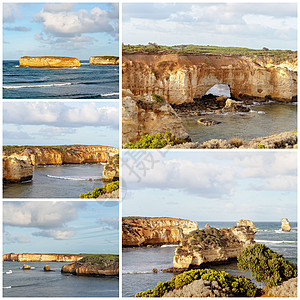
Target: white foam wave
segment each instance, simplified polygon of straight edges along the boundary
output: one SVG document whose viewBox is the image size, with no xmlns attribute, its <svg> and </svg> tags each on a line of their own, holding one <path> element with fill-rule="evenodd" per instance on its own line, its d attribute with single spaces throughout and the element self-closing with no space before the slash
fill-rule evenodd
<svg viewBox="0 0 300 300">
<path fill-rule="evenodd" d="M 169 245 L 162 245 L 161 248 L 170 247 L 175 247 L 179 246 L 175 244 L 171 244 Z"/>
<path fill-rule="evenodd" d="M 258 114 L 267 114 L 263 111 L 257 111 Z"/>
<path fill-rule="evenodd" d="M 68 180 L 81 181 L 89 181 L 91 178 L 91 180 L 98 179 L 98 177 L 85 177 L 69 176 L 59 176 L 51 175 L 47 175 L 47 177 L 48 177 L 56 179 Z"/>
<path fill-rule="evenodd" d="M 50 84 L 34 85 L 30 85 L 14 86 L 3 86 L 4 89 L 13 89 L 30 88 L 37 88 L 44 87 L 61 86 L 72 85 L 72 83 L 58 83 L 54 84 Z"/>
<path fill-rule="evenodd" d="M 129 272 L 124 271 L 123 274 L 150 274 L 154 272 L 152 271 L 127 271 Z"/>
<path fill-rule="evenodd" d="M 12 274 L 13 273 L 12 270 L 8 270 L 10 271 L 5 272 L 5 274 Z"/>
<path fill-rule="evenodd" d="M 119 95 L 119 93 L 109 93 L 105 94 L 101 94 L 102 97 L 112 96 Z"/>
<path fill-rule="evenodd" d="M 7 287 L 3 287 L 3 289 L 11 289 L 13 287 L 11 286 L 5 286 Z"/>
<path fill-rule="evenodd" d="M 297 241 L 279 241 L 263 240 L 255 240 L 256 242 L 261 243 L 265 243 L 280 244 L 297 244 Z"/>
</svg>

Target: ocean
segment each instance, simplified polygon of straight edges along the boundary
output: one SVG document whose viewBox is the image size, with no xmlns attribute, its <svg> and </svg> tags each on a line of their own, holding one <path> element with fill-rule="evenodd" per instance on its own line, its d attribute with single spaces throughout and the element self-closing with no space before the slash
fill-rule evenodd
<svg viewBox="0 0 300 300">
<path fill-rule="evenodd" d="M 3 296 L 6 297 L 118 297 L 119 293 L 119 282 L 118 277 L 91 277 L 79 276 L 68 274 L 60 274 L 61 267 L 67 263 L 61 262 L 5 262 L 3 264 Z M 30 270 L 21 270 L 23 264 L 27 264 L 34 268 Z M 43 269 L 46 264 L 55 272 L 44 272 Z"/>
<path fill-rule="evenodd" d="M 38 68 L 19 68 L 19 61 L 3 61 L 3 99 L 68 99 L 86 99 L 90 98 L 105 99 L 119 99 L 119 66 L 115 65 L 100 66 L 94 65 L 90 65 L 88 61 L 81 61 L 81 67 L 52 69 Z"/>
<path fill-rule="evenodd" d="M 159 281 L 163 282 L 172 279 L 173 273 L 164 273 L 159 270 L 173 266 L 173 256 L 177 245 L 165 245 L 160 247 L 146 248 L 148 247 L 138 248 L 124 248 L 122 252 L 123 259 L 122 293 L 124 297 L 132 297 L 138 292 L 153 288 Z M 258 231 L 255 236 L 255 241 L 261 243 L 265 244 L 274 251 L 282 255 L 292 263 L 297 263 L 297 222 L 289 222 L 292 228 L 291 232 L 282 232 L 280 228 L 281 222 L 254 222 Z M 212 268 L 220 271 L 223 270 L 227 272 L 231 275 L 243 275 L 254 280 L 251 276 L 250 272 L 245 272 L 238 269 L 236 263 L 232 263 L 225 265 L 213 266 Z M 236 222 L 208 222 L 210 226 L 218 228 L 228 228 L 236 225 Z M 206 223 L 204 222 L 198 222 L 200 229 L 203 229 Z M 152 272 L 152 268 L 156 268 L 160 271 L 157 274 Z M 262 284 L 255 283 L 259 288 Z"/>
<path fill-rule="evenodd" d="M 80 194 L 84 193 L 91 192 L 97 187 L 98 188 L 103 186 L 103 181 L 89 181 L 89 179 L 97 179 L 102 178 L 103 170 L 103 165 L 99 164 L 65 164 L 63 165 L 51 165 L 34 167 L 33 180 L 28 182 L 3 184 L 3 197 L 6 198 L 79 198 Z"/>
<path fill-rule="evenodd" d="M 254 105 L 249 106 L 251 112 L 245 113 L 205 114 L 202 116 L 222 123 L 210 126 L 199 125 L 197 121 L 200 117 L 198 116 L 180 117 L 186 130 L 189 134 L 193 142 L 197 142 L 201 143 L 213 139 L 229 139 L 233 137 L 238 137 L 248 141 L 254 138 L 268 136 L 274 134 L 278 134 L 285 131 L 292 131 L 297 130 L 297 106 L 295 103 L 287 104 L 271 102 L 266 103 L 254 103 Z"/>
</svg>

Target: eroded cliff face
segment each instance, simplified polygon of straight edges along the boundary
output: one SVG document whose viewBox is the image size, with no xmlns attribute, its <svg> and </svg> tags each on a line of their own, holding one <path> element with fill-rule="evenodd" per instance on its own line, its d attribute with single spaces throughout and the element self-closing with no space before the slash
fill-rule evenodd
<svg viewBox="0 0 300 300">
<path fill-rule="evenodd" d="M 47 56 L 33 57 L 25 56 L 19 58 L 19 63 L 20 67 L 42 68 L 57 68 L 76 67 L 80 67 L 80 63 L 79 59 L 70 57 L 63 57 Z"/>
<path fill-rule="evenodd" d="M 297 62 L 284 62 L 280 64 L 276 64 L 270 59 L 266 61 L 257 59 L 253 59 L 246 57 L 215 55 L 190 55 L 168 54 L 137 54 L 123 54 L 122 59 L 123 64 L 122 69 L 123 74 L 122 79 L 124 89 L 130 89 L 134 95 L 142 95 L 150 93 L 154 93 L 159 95 L 166 99 L 170 104 L 180 104 L 190 102 L 195 98 L 201 98 L 212 87 L 216 84 L 229 84 L 232 96 L 237 99 L 252 98 L 258 101 L 268 99 L 286 102 L 296 101 L 297 91 Z"/>
<path fill-rule="evenodd" d="M 198 267 L 204 264 L 217 264 L 226 262 L 231 259 L 237 258 L 243 249 L 254 243 L 255 232 L 257 231 L 253 223 L 247 223 L 244 219 L 240 222 L 235 226 L 231 228 L 216 229 L 207 225 L 204 230 L 197 230 L 188 235 L 184 238 L 176 249 L 173 261 L 173 265 L 175 269 L 188 269 L 196 266 Z"/>
<path fill-rule="evenodd" d="M 103 179 L 107 181 L 115 180 L 119 180 L 119 156 L 118 154 L 109 158 L 105 166 L 104 165 L 103 175 Z"/>
<path fill-rule="evenodd" d="M 84 146 L 80 145 L 78 146 L 68 146 L 64 149 L 52 147 L 48 147 L 30 146 L 20 151 L 16 147 L 16 153 L 7 153 L 3 152 L 3 180 L 9 182 L 19 182 L 32 179 L 33 166 L 46 165 L 77 164 L 107 162 L 111 156 L 118 154 L 118 148 L 103 146 Z"/>
<path fill-rule="evenodd" d="M 3 261 L 9 261 L 30 262 L 74 262 L 79 260 L 83 258 L 85 256 L 77 255 L 73 255 L 53 254 L 44 254 L 26 253 L 18 254 L 12 253 L 8 253 L 10 254 L 4 254 L 3 257 Z"/>
<path fill-rule="evenodd" d="M 143 135 L 150 134 L 159 133 L 163 134 L 167 131 L 173 134 L 178 138 L 184 140 L 189 140 L 189 136 L 184 127 L 182 122 L 169 103 L 162 98 L 154 97 L 150 95 L 136 97 L 129 91 L 123 90 L 122 113 L 122 142 L 125 143 L 131 142 L 133 143 L 139 140 Z"/>
<path fill-rule="evenodd" d="M 89 63 L 92 65 L 118 65 L 119 63 L 119 58 L 115 56 L 94 56 L 90 57 Z"/>
<path fill-rule="evenodd" d="M 155 218 L 125 217 L 122 221 L 122 246 L 127 247 L 143 246 L 152 245 L 177 244 L 184 238 L 184 236 L 199 228 L 197 222 L 181 219 L 163 217 L 165 218 Z"/>
</svg>

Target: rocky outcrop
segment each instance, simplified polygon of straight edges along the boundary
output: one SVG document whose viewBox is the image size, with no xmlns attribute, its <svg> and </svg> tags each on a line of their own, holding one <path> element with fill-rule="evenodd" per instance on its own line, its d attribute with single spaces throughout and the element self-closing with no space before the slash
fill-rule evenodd
<svg viewBox="0 0 300 300">
<path fill-rule="evenodd" d="M 119 180 L 119 154 L 118 154 L 109 158 L 105 166 L 104 165 L 103 175 L 103 179 L 107 181 L 112 181 Z"/>
<path fill-rule="evenodd" d="M 123 64 L 122 69 L 123 74 L 122 79 L 124 89 L 130 89 L 134 95 L 141 95 L 154 93 L 159 95 L 172 104 L 180 104 L 190 102 L 195 98 L 201 98 L 212 87 L 216 84 L 229 84 L 232 96 L 236 99 L 246 99 L 250 98 L 259 101 L 274 100 L 286 102 L 296 101 L 297 93 L 297 61 L 287 61 L 283 63 L 277 64 L 270 59 L 266 60 L 262 60 L 241 56 L 231 56 L 207 54 L 194 55 L 172 54 L 140 54 L 142 53 L 129 54 L 123 53 L 122 60 Z"/>
<path fill-rule="evenodd" d="M 223 109 L 221 109 L 225 112 L 249 112 L 250 110 L 250 108 L 243 106 L 241 102 L 230 99 L 227 99 L 225 103 L 225 105 Z"/>
<path fill-rule="evenodd" d="M 290 232 L 291 231 L 291 227 L 287 218 L 282 218 L 281 221 L 281 227 L 282 231 L 286 232 Z"/>
<path fill-rule="evenodd" d="M 292 278 L 288 280 L 283 282 L 281 285 L 275 287 L 269 288 L 265 288 L 263 291 L 263 297 L 273 297 L 271 298 L 278 297 L 297 297 L 297 289 L 298 291 L 297 284 L 297 278 Z"/>
<path fill-rule="evenodd" d="M 119 152 L 118 148 L 103 146 L 91 146 L 75 145 L 73 146 L 59 146 L 55 147 L 45 146 L 26 146 L 14 147 L 14 149 L 4 147 L 3 154 L 3 180 L 7 182 L 20 182 L 32 179 L 33 170 L 32 166 L 47 165 L 76 164 L 107 162 L 110 158 Z"/>
<path fill-rule="evenodd" d="M 119 63 L 119 57 L 113 56 L 94 56 L 90 57 L 89 63 L 92 65 L 118 65 Z"/>
<path fill-rule="evenodd" d="M 228 228 L 218 229 L 207 226 L 204 230 L 195 230 L 184 238 L 176 249 L 173 264 L 174 270 L 179 269 L 187 269 L 201 266 L 207 264 L 215 264 L 226 263 L 226 262 L 236 258 L 244 248 L 254 243 L 254 238 L 256 230 L 255 226 L 249 226 L 246 221 L 241 222 L 241 220 L 236 227 Z"/>
<path fill-rule="evenodd" d="M 22 268 L 24 270 L 29 270 L 32 268 L 28 265 L 24 264 Z"/>
<path fill-rule="evenodd" d="M 9 261 L 30 262 L 73 262 L 81 259 L 85 256 L 79 255 L 74 255 L 54 254 L 44 254 L 26 253 L 18 254 L 12 253 L 8 253 L 10 254 L 4 254 L 3 257 L 3 261 Z"/>
<path fill-rule="evenodd" d="M 70 273 L 74 275 L 95 276 L 119 276 L 119 259 L 117 255 L 109 255 L 106 257 L 105 255 L 101 255 L 101 258 L 96 260 L 92 259 L 91 261 L 88 257 L 69 265 L 64 265 L 61 270 L 62 273 Z"/>
<path fill-rule="evenodd" d="M 122 139 L 124 144 L 130 142 L 134 143 L 140 139 L 144 135 L 158 133 L 165 134 L 166 131 L 170 132 L 180 139 L 184 140 L 188 140 L 189 136 L 183 126 L 182 122 L 173 109 L 164 99 L 156 95 L 149 95 L 134 97 L 130 91 L 123 91 L 122 114 Z"/>
<path fill-rule="evenodd" d="M 17 155 L 13 157 L 3 157 L 3 178 L 4 182 L 11 182 L 11 183 L 27 181 L 32 179 L 33 175 L 33 168 L 29 160 L 26 156 L 19 156 Z"/>
<path fill-rule="evenodd" d="M 45 56 L 42 56 L 34 57 L 25 56 L 19 58 L 19 63 L 20 67 L 42 68 L 57 68 L 76 67 L 80 67 L 80 63 L 79 59 L 75 58 L 67 57 Z"/>
<path fill-rule="evenodd" d="M 257 231 L 257 229 L 254 223 L 250 220 L 244 220 L 242 219 L 238 221 L 237 224 L 238 227 L 250 227 L 250 228 L 255 234 Z"/>
<path fill-rule="evenodd" d="M 45 265 L 44 267 L 44 271 L 47 272 L 51 271 L 51 269 L 49 265 Z"/>
<path fill-rule="evenodd" d="M 173 244 L 178 244 L 184 237 L 186 235 L 198 228 L 198 222 L 181 219 L 163 217 L 159 218 L 137 217 L 124 217 L 122 221 L 122 243 L 123 247 L 132 247 L 139 246 Z"/>
</svg>

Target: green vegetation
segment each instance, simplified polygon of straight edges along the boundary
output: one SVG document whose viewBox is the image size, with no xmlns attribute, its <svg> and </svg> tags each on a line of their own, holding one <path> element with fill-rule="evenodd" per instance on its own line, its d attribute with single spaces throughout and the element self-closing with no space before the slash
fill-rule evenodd
<svg viewBox="0 0 300 300">
<path fill-rule="evenodd" d="M 165 102 L 166 102 L 162 97 L 156 94 L 153 94 L 151 95 L 154 100 L 160 103 Z"/>
<path fill-rule="evenodd" d="M 193 245 L 198 245 L 202 243 L 206 245 L 210 245 L 214 247 L 221 247 L 225 246 L 225 240 L 224 240 L 222 232 L 215 228 L 211 227 L 208 229 L 204 229 L 200 230 L 198 229 L 194 231 L 193 231 L 187 236 L 189 240 L 188 242 L 187 241 L 186 239 L 182 242 L 184 243 L 186 242 L 190 244 Z"/>
<path fill-rule="evenodd" d="M 228 287 L 235 296 L 240 297 L 248 296 L 249 297 L 254 297 L 257 291 L 250 279 L 240 276 L 234 277 L 223 271 L 218 271 L 210 269 L 198 269 L 184 272 L 174 277 L 169 281 L 163 283 L 159 282 L 153 290 L 148 289 L 146 292 L 140 292 L 135 295 L 135 297 L 162 297 L 166 293 L 175 289 L 181 289 L 195 280 L 200 280 L 217 281 L 220 287 L 224 288 Z"/>
<path fill-rule="evenodd" d="M 259 282 L 263 282 L 267 283 L 267 287 L 271 287 L 279 285 L 284 281 L 292 278 L 297 277 L 297 270 L 296 266 L 292 264 L 287 260 L 283 258 L 283 256 L 278 254 L 267 247 L 266 245 L 256 243 L 251 245 L 242 251 L 242 252 L 238 257 L 238 267 L 245 271 L 250 270 L 253 277 L 255 274 L 255 280 Z"/>
<path fill-rule="evenodd" d="M 173 134 L 167 131 L 164 135 L 162 134 L 156 133 L 152 135 L 148 135 L 142 136 L 140 140 L 135 143 L 126 143 L 124 144 L 126 148 L 131 149 L 157 149 L 162 148 L 168 145 L 174 146 L 175 145 L 184 143 L 184 141 L 179 139 Z"/>
<path fill-rule="evenodd" d="M 110 193 L 118 189 L 119 189 L 119 181 L 115 181 L 107 184 L 100 188 L 95 188 L 92 193 L 88 192 L 88 193 L 82 194 L 81 193 L 80 198 L 97 198 L 101 195 L 108 193 Z"/>
<path fill-rule="evenodd" d="M 237 47 L 226 47 L 210 46 L 190 45 L 180 45 L 168 46 L 158 45 L 154 43 L 150 43 L 147 45 L 122 45 L 123 53 L 127 54 L 138 53 L 150 53 L 165 54 L 169 53 L 178 54 L 208 54 L 238 56 L 245 56 L 262 60 L 264 60 L 267 58 L 271 58 L 274 63 L 279 63 L 287 60 L 292 61 L 297 61 L 297 51 L 287 50 L 270 50 L 264 47 L 263 49 L 253 49 Z"/>
<path fill-rule="evenodd" d="M 261 144 L 257 144 L 257 149 L 264 149 L 267 147 L 265 145 Z"/>
<path fill-rule="evenodd" d="M 119 261 L 119 257 L 118 255 L 108 254 L 86 254 L 85 257 L 78 261 L 79 264 L 92 265 L 99 265 L 103 267 L 109 265 L 114 262 L 118 262 Z"/>
</svg>

